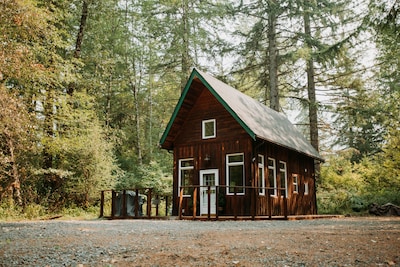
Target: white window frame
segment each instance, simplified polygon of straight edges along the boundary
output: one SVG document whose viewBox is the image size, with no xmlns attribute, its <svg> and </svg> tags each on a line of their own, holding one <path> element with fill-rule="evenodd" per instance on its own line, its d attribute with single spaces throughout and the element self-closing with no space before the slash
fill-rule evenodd
<svg viewBox="0 0 400 267">
<path fill-rule="evenodd" d="M 308 195 L 309 193 L 309 183 L 307 182 L 305 183 L 304 184 L 304 195 Z"/>
<path fill-rule="evenodd" d="M 184 159 L 179 159 L 178 162 L 179 165 L 178 170 L 178 196 L 180 196 L 180 188 L 182 185 L 182 171 L 189 170 L 194 170 L 194 158 L 186 158 Z M 186 162 L 184 161 L 193 161 L 193 165 L 189 166 L 182 167 L 182 162 Z M 185 194 L 182 196 L 186 197 L 190 197 L 190 195 Z"/>
<path fill-rule="evenodd" d="M 285 161 L 279 161 L 279 164 L 283 164 L 284 166 L 284 168 L 282 168 L 279 166 L 280 177 L 280 181 L 282 181 L 282 176 L 281 178 L 282 172 L 283 172 L 285 176 L 284 179 L 285 186 L 284 186 L 286 198 L 288 198 L 288 194 L 287 177 L 287 165 Z M 280 186 L 282 187 L 282 183 Z"/>
<path fill-rule="evenodd" d="M 234 195 L 234 193 L 232 192 L 230 192 L 230 178 L 229 167 L 234 166 L 242 166 L 243 169 L 242 174 L 243 172 L 242 183 L 243 184 L 242 186 L 245 186 L 245 180 L 244 157 L 244 153 L 236 153 L 232 154 L 227 154 L 226 157 L 226 183 L 227 185 L 226 190 L 226 194 L 229 195 Z M 242 156 L 243 158 L 244 159 L 240 162 L 234 162 L 230 163 L 229 161 L 229 157 L 233 157 L 234 156 Z M 237 192 L 236 195 L 244 195 L 245 193 L 245 188 L 243 187 L 242 192 Z"/>
<path fill-rule="evenodd" d="M 293 181 L 293 192 L 294 194 L 298 194 L 299 192 L 299 176 L 298 174 L 294 174 L 292 175 Z"/>
<path fill-rule="evenodd" d="M 203 120 L 202 123 L 202 139 L 206 139 L 215 138 L 216 136 L 216 120 L 214 119 L 210 119 L 208 120 Z M 211 135 L 206 135 L 206 124 L 208 124 L 209 123 L 213 123 L 213 134 Z"/>
<path fill-rule="evenodd" d="M 258 175 L 259 173 L 258 177 L 259 181 L 258 182 L 258 186 L 261 186 L 261 188 L 259 188 L 259 195 L 265 196 L 265 173 L 264 166 L 265 159 L 264 155 L 258 154 Z M 260 175 L 261 172 L 261 177 Z"/>
<path fill-rule="evenodd" d="M 277 195 L 277 181 L 276 164 L 276 160 L 273 158 L 268 157 L 268 179 L 270 182 L 269 178 L 270 172 L 272 172 L 273 178 L 273 185 L 270 184 L 269 187 L 273 187 L 274 189 L 273 194 L 272 194 L 269 196 L 276 197 Z M 273 163 L 273 165 L 269 165 L 269 163 L 270 159 Z"/>
</svg>

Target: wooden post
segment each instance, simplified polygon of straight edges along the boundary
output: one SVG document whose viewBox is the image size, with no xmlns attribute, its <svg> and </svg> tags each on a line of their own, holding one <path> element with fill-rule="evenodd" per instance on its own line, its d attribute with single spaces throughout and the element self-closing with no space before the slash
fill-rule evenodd
<svg viewBox="0 0 400 267">
<path fill-rule="evenodd" d="M 270 192 L 271 189 L 268 189 L 267 191 L 268 197 L 267 195 L 268 211 L 269 219 L 272 219 L 272 200 Z"/>
<path fill-rule="evenodd" d="M 237 220 L 237 209 L 236 211 L 237 207 L 237 189 L 235 185 L 234 188 L 234 197 L 233 202 L 234 206 L 233 204 L 234 215 L 234 219 Z"/>
<path fill-rule="evenodd" d="M 115 210 L 116 206 L 115 208 L 116 202 L 116 193 L 113 189 L 112 191 L 112 197 L 111 212 L 111 218 L 114 219 L 115 217 Z"/>
<path fill-rule="evenodd" d="M 284 198 L 283 200 L 284 210 L 284 217 L 287 221 L 288 217 L 288 202 L 287 204 L 288 199 L 286 195 L 286 191 L 285 189 L 283 194 Z"/>
<path fill-rule="evenodd" d="M 219 186 L 215 186 L 216 190 L 215 188 L 216 192 L 216 220 L 218 220 L 219 216 Z"/>
<path fill-rule="evenodd" d="M 127 210 L 126 195 L 126 190 L 123 190 L 122 193 L 122 212 L 121 214 L 123 218 L 126 218 L 127 216 Z"/>
<path fill-rule="evenodd" d="M 196 218 L 197 208 L 197 187 L 194 188 L 193 197 L 193 214 L 192 218 L 194 219 Z"/>
<path fill-rule="evenodd" d="M 99 218 L 102 218 L 104 215 L 104 191 L 101 191 L 101 198 L 100 209 L 100 213 Z"/>
<path fill-rule="evenodd" d="M 183 188 L 181 188 L 179 198 L 179 218 L 181 221 L 182 217 L 182 211 L 183 195 Z"/>
<path fill-rule="evenodd" d="M 152 211 L 151 203 L 152 195 L 152 191 L 151 187 L 148 191 L 147 196 L 147 210 L 146 208 L 147 214 L 147 216 L 150 220 L 151 216 L 151 209 Z"/>
<path fill-rule="evenodd" d="M 139 190 L 137 189 L 135 190 L 134 205 L 135 203 L 134 210 L 134 214 L 135 218 L 138 218 L 139 216 Z"/>
<path fill-rule="evenodd" d="M 168 200 L 168 196 L 165 196 L 165 200 L 166 204 L 164 205 L 166 205 L 165 210 L 165 216 L 168 216 L 168 203 L 169 205 Z"/>
<path fill-rule="evenodd" d="M 160 198 L 158 194 L 156 197 L 156 215 L 158 218 L 159 214 L 159 208 Z"/>
<path fill-rule="evenodd" d="M 260 190 L 258 187 L 254 187 L 253 190 L 254 198 L 253 196 L 254 202 L 254 206 L 252 212 L 253 212 L 252 216 L 252 220 L 255 220 L 255 216 L 257 215 L 258 203 L 257 204 L 258 200 L 259 189 Z"/>
<path fill-rule="evenodd" d="M 209 210 L 207 210 L 208 214 L 207 217 L 209 221 L 210 219 L 211 207 L 210 203 L 211 199 L 211 187 L 212 186 L 208 185 L 207 190 L 208 205 L 207 209 Z"/>
</svg>

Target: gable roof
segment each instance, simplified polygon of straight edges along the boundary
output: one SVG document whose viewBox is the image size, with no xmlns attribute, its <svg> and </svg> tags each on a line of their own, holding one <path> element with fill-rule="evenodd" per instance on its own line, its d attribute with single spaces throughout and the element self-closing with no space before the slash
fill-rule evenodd
<svg viewBox="0 0 400 267">
<path fill-rule="evenodd" d="M 269 108 L 256 100 L 246 95 L 208 74 L 195 69 L 193 70 L 164 133 L 160 141 L 161 147 L 166 148 L 166 141 L 171 129 L 176 121 L 178 113 L 182 112 L 183 103 L 189 92 L 194 79 L 199 79 L 204 85 L 244 129 L 250 136 L 253 140 L 260 139 L 276 144 L 309 156 L 319 160 L 324 160 L 315 149 L 286 117 L 285 115 Z"/>
</svg>

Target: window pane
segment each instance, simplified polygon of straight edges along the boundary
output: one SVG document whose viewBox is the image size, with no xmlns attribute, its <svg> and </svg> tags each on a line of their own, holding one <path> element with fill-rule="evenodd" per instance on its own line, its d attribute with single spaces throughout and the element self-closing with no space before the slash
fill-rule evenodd
<svg viewBox="0 0 400 267">
<path fill-rule="evenodd" d="M 185 161 L 181 161 L 181 167 L 187 167 L 194 166 L 194 160 L 183 160 Z"/>
<path fill-rule="evenodd" d="M 214 136 L 215 135 L 214 132 L 214 122 L 212 121 L 208 122 L 205 122 L 204 126 L 205 128 L 205 135 L 206 137 L 210 136 Z"/>
<path fill-rule="evenodd" d="M 229 156 L 228 158 L 228 162 L 230 163 L 239 162 L 243 162 L 243 155 L 232 155 L 234 156 Z"/>
<path fill-rule="evenodd" d="M 286 163 L 282 161 L 279 162 L 280 170 L 279 171 L 280 175 L 280 188 L 285 188 L 281 190 L 281 196 L 285 196 L 288 197 L 287 184 Z"/>
<path fill-rule="evenodd" d="M 273 159 L 268 159 L 268 166 L 272 167 L 275 166 L 275 163 Z"/>
<path fill-rule="evenodd" d="M 264 194 L 264 190 L 266 190 L 262 187 L 264 187 L 264 182 L 263 169 L 261 168 L 259 168 L 259 173 L 258 178 L 259 176 L 258 182 L 259 192 L 260 194 Z"/>
<path fill-rule="evenodd" d="M 305 183 L 304 186 L 304 195 L 308 195 L 309 193 L 309 188 L 308 183 Z"/>
<path fill-rule="evenodd" d="M 275 187 L 274 171 L 270 169 L 268 173 L 269 187 Z"/>
<path fill-rule="evenodd" d="M 281 186 L 283 189 L 285 186 L 285 184 L 286 172 L 282 171 L 280 172 Z"/>
<path fill-rule="evenodd" d="M 263 187 L 262 181 L 263 179 L 263 169 L 259 168 L 259 175 L 258 173 L 259 178 L 258 183 L 258 187 Z"/>
<path fill-rule="evenodd" d="M 181 186 L 189 186 L 193 185 L 192 176 L 193 178 L 193 169 L 188 169 L 190 170 L 182 170 L 181 173 Z M 190 194 L 191 190 L 191 188 L 186 188 L 185 187 L 184 192 L 185 195 Z"/>
<path fill-rule="evenodd" d="M 241 165 L 237 166 L 230 166 L 229 169 L 229 186 L 243 186 L 243 179 L 244 181 L 243 172 L 243 166 Z M 243 193 L 244 188 L 237 188 L 236 191 L 238 193 Z M 229 190 L 230 193 L 234 193 L 234 188 L 230 187 Z"/>
<path fill-rule="evenodd" d="M 285 169 L 285 164 L 281 162 L 279 163 L 279 167 L 282 171 L 282 169 Z"/>
<path fill-rule="evenodd" d="M 294 193 L 298 193 L 298 177 L 297 175 L 293 175 L 293 189 Z"/>
</svg>

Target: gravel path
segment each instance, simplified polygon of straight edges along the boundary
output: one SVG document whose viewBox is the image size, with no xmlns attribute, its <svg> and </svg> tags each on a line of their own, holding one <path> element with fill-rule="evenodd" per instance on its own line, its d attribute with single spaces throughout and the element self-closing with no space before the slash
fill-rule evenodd
<svg viewBox="0 0 400 267">
<path fill-rule="evenodd" d="M 58 221 L 0 222 L 0 266 L 181 266 L 400 266 L 400 217 L 387 218 L 367 217 L 359 218 L 325 219 L 294 221 L 228 221 L 214 222 L 163 220 L 124 220 Z"/>
</svg>

